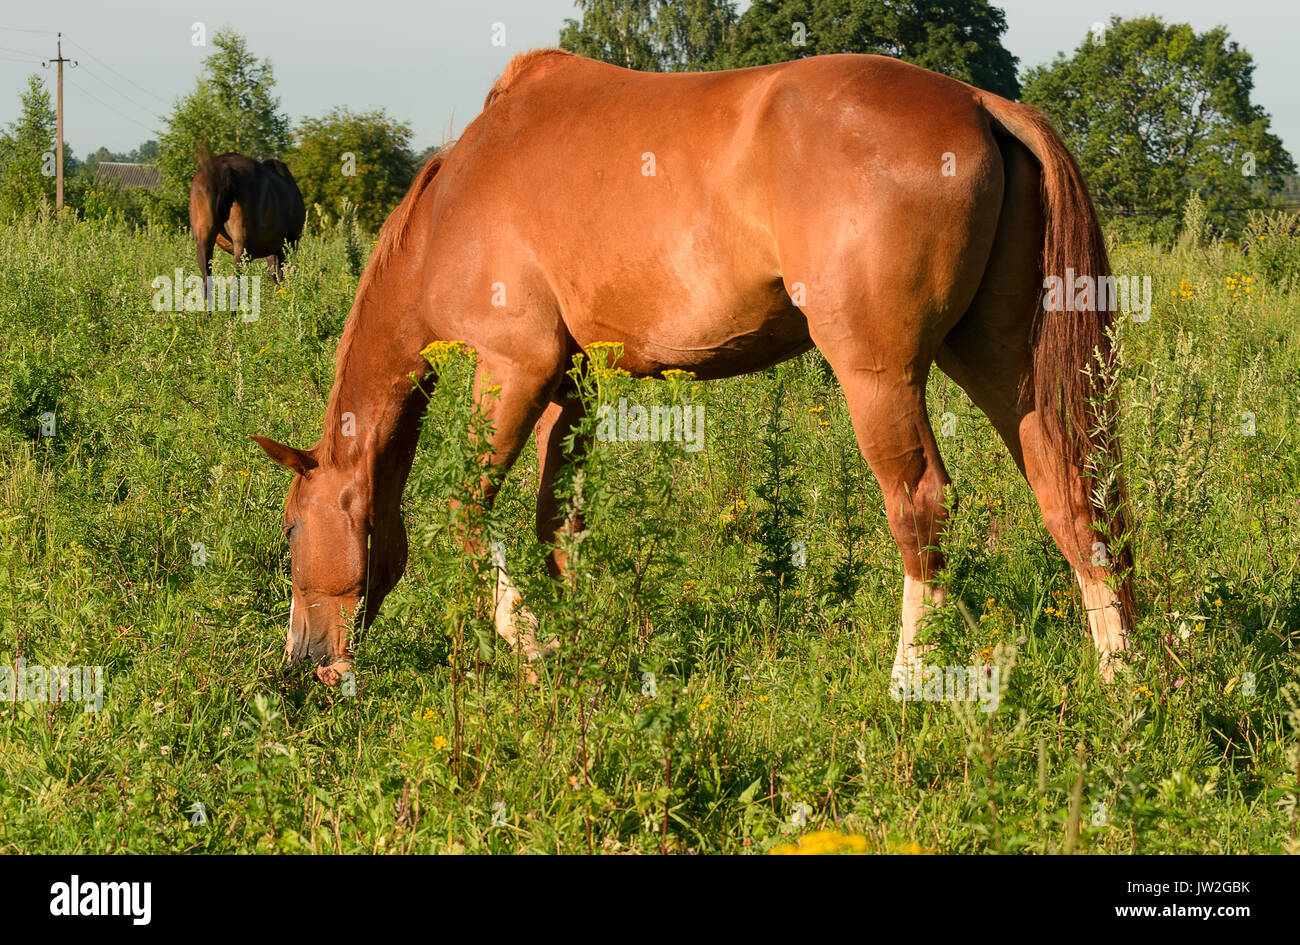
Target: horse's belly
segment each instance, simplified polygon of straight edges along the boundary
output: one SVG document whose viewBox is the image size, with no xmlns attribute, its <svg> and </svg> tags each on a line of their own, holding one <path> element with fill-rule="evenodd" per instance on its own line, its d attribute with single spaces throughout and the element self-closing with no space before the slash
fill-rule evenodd
<svg viewBox="0 0 1300 945">
<path fill-rule="evenodd" d="M 577 342 L 584 347 L 593 342 L 616 342 L 622 344 L 625 352 L 617 365 L 639 376 L 657 374 L 670 369 L 688 370 L 703 379 L 725 377 L 753 372 L 788 359 L 812 347 L 805 317 L 787 298 L 766 303 L 732 307 L 674 308 L 658 312 L 641 310 L 636 318 L 605 318 L 570 327 Z"/>
</svg>

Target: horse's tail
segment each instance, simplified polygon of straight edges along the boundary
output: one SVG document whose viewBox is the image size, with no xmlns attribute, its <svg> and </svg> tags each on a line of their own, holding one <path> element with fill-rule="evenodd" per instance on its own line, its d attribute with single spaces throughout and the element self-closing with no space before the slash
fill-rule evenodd
<svg viewBox="0 0 1300 945">
<path fill-rule="evenodd" d="M 1127 499 L 1119 469 L 1120 458 L 1115 405 L 1101 378 L 1113 371 L 1113 355 L 1108 330 L 1113 322 L 1109 305 L 1096 305 L 1094 311 L 1048 310 L 1043 298 L 1036 313 L 1032 333 L 1032 373 L 1035 408 L 1048 436 L 1056 443 L 1064 460 L 1062 474 L 1070 478 L 1101 460 L 1111 463 L 1116 474 L 1113 487 L 1100 513 L 1108 519 L 1108 553 L 1114 573 L 1122 579 L 1118 591 L 1127 627 L 1133 627 L 1133 602 L 1128 574 L 1132 568 L 1127 539 Z M 999 128 L 1025 146 L 1041 165 L 1041 204 L 1044 221 L 1042 276 L 1060 278 L 1064 293 L 1074 294 L 1066 272 L 1093 279 L 1093 301 L 1100 302 L 1100 288 L 1110 271 L 1103 234 L 1078 165 L 1047 118 L 1036 109 L 983 92 L 980 100 Z M 1069 495 L 1075 484 L 1066 483 Z M 1085 481 L 1084 492 L 1093 492 Z M 1110 470 L 1098 470 L 1103 478 Z"/>
</svg>

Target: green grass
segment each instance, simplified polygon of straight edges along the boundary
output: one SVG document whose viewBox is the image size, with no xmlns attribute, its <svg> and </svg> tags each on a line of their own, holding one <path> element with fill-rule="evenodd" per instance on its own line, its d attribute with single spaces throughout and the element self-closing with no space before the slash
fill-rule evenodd
<svg viewBox="0 0 1300 945">
<path fill-rule="evenodd" d="M 468 365 L 456 361 L 436 390 L 407 500 L 412 562 L 377 623 L 359 638 L 355 695 L 281 667 L 290 589 L 279 523 L 288 480 L 247 437 L 258 432 L 304 447 L 318 438 L 334 351 L 355 288 L 357 244 L 341 230 L 309 229 L 278 294 L 264 276 L 261 319 L 151 311 L 151 279 L 193 262 L 186 234 L 35 217 L 0 229 L 0 662 L 104 665 L 108 684 L 102 711 L 47 703 L 0 703 L 0 850 L 37 852 L 362 852 L 762 852 L 817 828 L 864 836 L 871 850 L 925 849 L 943 852 L 1295 852 L 1300 731 L 1296 694 L 1300 632 L 1300 296 L 1284 246 L 1265 272 L 1229 245 L 1169 256 L 1152 247 L 1117 246 L 1114 270 L 1154 276 L 1156 306 L 1150 322 L 1121 324 L 1124 462 L 1138 527 L 1136 657 L 1109 688 L 1099 684 L 1071 573 L 1046 534 L 1028 489 L 980 413 L 937 371 L 930 392 L 933 419 L 951 410 L 957 427 L 939 441 L 960 498 L 947 538 L 953 593 L 968 605 L 973 627 L 949 607 L 935 623 L 947 659 L 1003 665 L 1008 688 L 994 714 L 953 703 L 895 703 L 888 691 L 903 576 L 877 487 L 855 446 L 842 396 L 816 353 L 755 376 L 705 384 L 601 380 L 606 392 L 706 403 L 708 444 L 700 453 L 638 443 L 601 446 L 581 486 L 589 521 L 574 590 L 562 595 L 547 580 L 531 526 L 537 463 L 530 449 L 510 476 L 491 519 L 545 632 L 568 643 L 536 687 L 521 683 L 513 657 L 489 632 L 446 508 L 464 467 Z M 806 567 L 782 565 L 791 540 L 806 544 Z M 41 413 L 57 415 L 56 436 L 37 437 Z M 206 566 L 191 564 L 195 541 L 207 548 Z"/>
</svg>

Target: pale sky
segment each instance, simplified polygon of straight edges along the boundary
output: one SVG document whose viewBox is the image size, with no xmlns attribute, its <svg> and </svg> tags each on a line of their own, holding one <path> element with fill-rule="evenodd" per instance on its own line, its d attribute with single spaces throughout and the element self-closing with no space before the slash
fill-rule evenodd
<svg viewBox="0 0 1300 945">
<path fill-rule="evenodd" d="M 192 24 L 204 22 L 209 36 L 222 26 L 233 26 L 247 37 L 255 55 L 272 59 L 283 109 L 295 120 L 342 105 L 361 111 L 383 106 L 393 116 L 411 123 L 417 150 L 459 133 L 478 112 L 487 90 L 513 53 L 555 44 L 565 17 L 576 16 L 572 0 L 273 0 L 222 0 L 216 3 L 173 0 L 65 0 L 49 4 L 7 3 L 0 11 L 0 124 L 8 124 L 17 115 L 20 92 L 32 71 L 47 76 L 52 89 L 54 68 L 42 69 L 39 60 L 54 55 L 55 31 L 64 32 L 64 55 L 81 63 L 65 72 L 65 138 L 80 157 L 102 145 L 123 152 L 154 136 L 177 96 L 192 90 L 202 58 L 212 50 L 192 45 Z M 1155 13 L 1169 22 L 1189 22 L 1199 32 L 1220 24 L 1255 58 L 1255 100 L 1271 115 L 1273 128 L 1294 156 L 1300 159 L 1300 72 L 1296 44 L 1300 37 L 1300 5 L 1293 0 L 1119 0 L 1064 2 L 1057 0 L 1002 0 L 1009 26 L 1003 41 L 1025 69 L 1076 48 L 1093 24 L 1114 15 L 1131 16 Z M 496 23 L 504 24 L 505 46 L 492 45 Z"/>
</svg>

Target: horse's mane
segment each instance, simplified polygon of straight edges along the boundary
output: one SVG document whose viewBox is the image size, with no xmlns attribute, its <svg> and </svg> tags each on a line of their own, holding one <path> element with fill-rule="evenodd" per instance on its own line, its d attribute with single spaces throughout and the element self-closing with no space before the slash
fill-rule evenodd
<svg viewBox="0 0 1300 945">
<path fill-rule="evenodd" d="M 383 270 L 394 254 L 402 249 L 408 237 L 415 209 L 422 195 L 439 171 L 455 142 L 448 142 L 429 158 L 417 174 L 407 193 L 385 222 L 358 291 L 360 298 L 372 276 Z M 555 57 L 572 57 L 571 53 L 558 49 L 539 49 L 513 57 L 500 77 L 489 92 L 484 105 L 485 111 L 515 85 L 526 71 L 539 61 Z"/>
<path fill-rule="evenodd" d="M 510 60 L 502 75 L 492 87 L 487 96 L 483 106 L 485 111 L 496 101 L 509 92 L 525 72 L 540 61 L 558 57 L 573 57 L 572 53 L 557 48 L 544 48 L 517 55 Z"/>
<path fill-rule="evenodd" d="M 361 298 L 373 276 L 385 268 L 393 256 L 405 246 L 413 220 L 415 209 L 421 197 L 441 168 L 454 142 L 447 142 L 430 157 L 417 173 L 406 194 L 384 223 L 369 263 L 363 275 L 356 297 Z"/>
<path fill-rule="evenodd" d="M 408 191 L 384 223 L 369 262 L 359 282 L 354 309 L 345 326 L 338 350 L 336 368 L 336 387 L 347 371 L 351 359 L 354 336 L 361 327 L 359 315 L 371 286 L 408 242 L 418 205 L 440 170 L 454 145 L 454 141 L 446 143 L 428 159 L 417 173 Z M 542 49 L 519 55 L 511 59 L 500 79 L 494 84 L 485 101 L 484 111 L 509 92 L 527 70 L 539 61 L 555 57 L 568 57 L 572 54 L 556 49 Z M 332 456 L 337 443 L 342 407 L 334 395 L 327 408 L 325 432 L 320 445 L 323 449 L 322 461 Z"/>
<path fill-rule="evenodd" d="M 382 228 L 374 250 L 360 280 L 352 312 L 345 325 L 336 356 L 336 386 L 347 370 L 351 358 L 354 336 L 360 329 L 363 304 L 371 285 L 407 243 L 414 221 L 416 207 L 443 165 L 454 142 L 447 142 L 427 160 L 417 173 L 408 191 L 386 220 Z M 336 435 L 340 428 L 342 406 L 332 392 L 326 414 L 325 433 L 319 445 L 324 451 L 317 459 L 325 461 L 331 458 L 336 446 Z"/>
</svg>

